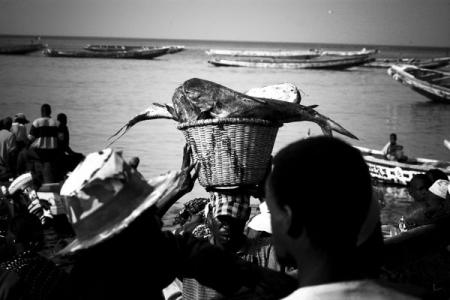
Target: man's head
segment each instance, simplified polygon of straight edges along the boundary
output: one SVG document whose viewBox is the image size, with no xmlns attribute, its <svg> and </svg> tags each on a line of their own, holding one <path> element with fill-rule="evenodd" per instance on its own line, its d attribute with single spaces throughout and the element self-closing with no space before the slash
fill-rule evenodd
<svg viewBox="0 0 450 300">
<path fill-rule="evenodd" d="M 273 169 L 266 183 L 266 198 L 271 214 L 273 237 L 275 248 L 281 262 L 290 263 L 296 262 L 299 268 L 302 268 L 298 258 L 312 250 L 318 252 L 337 257 L 346 253 L 351 253 L 355 251 L 357 243 L 357 238 L 367 214 L 372 195 L 371 181 L 367 165 L 358 150 L 336 138 L 322 136 L 305 139 L 291 144 L 280 151 L 273 160 Z"/>
<path fill-rule="evenodd" d="M 396 143 L 397 139 L 397 135 L 395 133 L 391 133 L 390 136 L 390 142 L 394 144 Z"/>
<path fill-rule="evenodd" d="M 436 181 L 440 179 L 444 180 L 448 180 L 449 179 L 448 177 L 442 170 L 438 169 L 430 169 L 424 174 L 430 179 L 431 183 L 430 185 L 434 183 Z"/>
<path fill-rule="evenodd" d="M 66 114 L 62 113 L 60 113 L 57 115 L 57 119 L 58 125 L 63 125 L 63 126 L 67 125 L 67 118 Z"/>
<path fill-rule="evenodd" d="M 13 121 L 12 123 L 12 119 L 11 117 L 7 117 L 3 119 L 0 121 L 1 125 L 0 123 L 0 129 L 4 129 L 9 131 L 11 129 L 12 125 Z"/>
<path fill-rule="evenodd" d="M 44 117 L 50 117 L 51 115 L 51 108 L 49 104 L 43 104 L 41 107 L 41 116 Z"/>
<path fill-rule="evenodd" d="M 414 201 L 421 202 L 425 200 L 425 197 L 428 191 L 428 189 L 431 185 L 431 182 L 429 178 L 424 174 L 415 174 L 411 180 L 408 185 L 408 191 L 410 195 L 414 200 Z"/>
</svg>

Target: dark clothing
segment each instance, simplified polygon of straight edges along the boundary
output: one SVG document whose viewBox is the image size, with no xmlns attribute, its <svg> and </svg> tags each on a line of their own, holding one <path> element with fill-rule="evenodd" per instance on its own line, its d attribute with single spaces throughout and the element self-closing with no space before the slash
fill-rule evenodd
<svg viewBox="0 0 450 300">
<path fill-rule="evenodd" d="M 61 288 L 65 286 L 68 277 L 66 273 L 58 268 L 49 260 L 35 253 L 30 253 L 26 252 L 0 264 L 0 299 L 45 300 L 58 299 L 62 292 Z"/>
<path fill-rule="evenodd" d="M 247 239 L 241 250 L 236 253 L 239 258 L 254 264 L 257 266 L 268 268 L 279 271 L 281 268 L 276 259 L 272 243 L 270 238 L 263 238 L 259 239 Z M 221 299 L 226 299 L 226 297 L 217 291 L 207 286 L 200 284 L 195 278 L 184 278 L 183 283 L 183 300 L 198 300 Z M 241 299 L 260 299 L 254 294 L 251 293 L 242 295 Z"/>
<path fill-rule="evenodd" d="M 69 131 L 67 126 L 60 124 L 57 129 L 58 133 L 58 148 L 61 153 L 64 169 L 64 173 L 70 172 L 84 159 L 84 155 L 80 153 L 74 152 L 70 147 L 70 136 Z"/>
<path fill-rule="evenodd" d="M 0 181 L 7 181 L 9 178 L 14 177 L 15 171 L 16 165 L 15 167 L 16 155 L 16 138 L 14 134 L 9 131 L 5 129 L 0 129 Z"/>
<path fill-rule="evenodd" d="M 176 277 L 188 277 L 195 278 L 204 285 L 210 286 L 226 295 L 233 293 L 243 286 L 255 286 L 262 277 L 260 268 L 245 262 L 209 244 L 209 242 L 197 239 L 190 235 L 174 235 L 169 232 L 161 232 L 160 228 L 148 222 L 152 217 L 141 216 L 120 234 L 92 248 L 80 253 L 71 274 L 69 293 L 64 299 L 163 299 L 162 289 L 169 285 Z"/>
</svg>

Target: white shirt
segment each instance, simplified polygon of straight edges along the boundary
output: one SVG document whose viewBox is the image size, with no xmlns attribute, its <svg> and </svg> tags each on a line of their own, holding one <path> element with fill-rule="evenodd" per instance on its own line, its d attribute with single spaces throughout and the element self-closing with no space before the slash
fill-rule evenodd
<svg viewBox="0 0 450 300">
<path fill-rule="evenodd" d="M 371 280 L 362 280 L 360 281 L 353 281 L 339 282 L 327 284 L 303 287 L 298 289 L 288 296 L 282 299 L 285 300 L 300 300 L 304 299 L 313 300 L 348 300 L 357 299 L 380 300 L 394 299 L 398 300 L 419 299 L 412 296 L 404 294 L 392 289 L 382 286 Z"/>
</svg>

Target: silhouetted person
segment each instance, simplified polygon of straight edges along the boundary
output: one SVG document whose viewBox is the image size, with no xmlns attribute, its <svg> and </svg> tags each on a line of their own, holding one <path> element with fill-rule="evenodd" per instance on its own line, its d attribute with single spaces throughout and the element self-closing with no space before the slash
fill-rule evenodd
<svg viewBox="0 0 450 300">
<path fill-rule="evenodd" d="M 16 138 L 14 134 L 10 132 L 12 121 L 11 117 L 7 117 L 7 118 L 0 120 L 0 182 L 7 182 L 11 178 L 15 176 L 16 164 L 17 157 L 16 155 L 17 151 Z"/>
<path fill-rule="evenodd" d="M 60 113 L 57 115 L 58 149 L 61 156 L 60 158 L 65 166 L 64 170 L 64 174 L 73 170 L 84 157 L 81 153 L 78 153 L 72 150 L 70 146 L 70 137 L 69 130 L 67 124 L 67 117 L 65 113 Z"/>
<path fill-rule="evenodd" d="M 383 244 L 377 204 L 373 199 L 371 181 L 367 166 L 359 151 L 348 144 L 335 138 L 322 136 L 305 139 L 291 144 L 280 151 L 274 158 L 272 171 L 266 184 L 266 200 L 271 213 L 272 236 L 276 252 L 281 264 L 296 265 L 299 271 L 298 280 L 298 289 L 285 299 L 367 299 L 410 299 L 410 297 L 383 286 L 375 281 L 379 274 Z M 330 180 L 324 179 L 323 173 L 328 173 Z M 347 181 L 352 178 L 351 184 Z"/>
<path fill-rule="evenodd" d="M 29 136 L 28 136 L 31 143 L 30 149 L 36 153 L 36 156 L 30 155 L 30 157 L 37 157 L 38 159 L 34 161 L 36 173 L 37 172 L 41 174 L 43 183 L 51 183 L 58 182 L 63 179 L 63 172 L 58 163 L 58 159 L 59 155 L 58 151 L 57 124 L 51 117 L 51 108 L 49 104 L 43 104 L 41 107 L 41 117 L 34 120 L 30 129 Z"/>
</svg>

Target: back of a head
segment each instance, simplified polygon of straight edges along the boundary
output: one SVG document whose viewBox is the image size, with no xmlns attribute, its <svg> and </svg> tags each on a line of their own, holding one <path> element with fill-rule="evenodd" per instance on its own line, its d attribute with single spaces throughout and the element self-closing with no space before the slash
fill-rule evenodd
<svg viewBox="0 0 450 300">
<path fill-rule="evenodd" d="M 57 116 L 57 121 L 61 122 L 59 123 L 63 125 L 67 125 L 67 118 L 66 114 L 62 113 L 59 113 Z"/>
<path fill-rule="evenodd" d="M 50 116 L 51 114 L 51 108 L 49 104 L 43 104 L 41 107 L 41 115 L 44 116 Z"/>
<path fill-rule="evenodd" d="M 1 123 L 0 126 L 0 130 L 3 129 L 5 129 L 9 131 L 11 129 L 12 125 L 13 122 L 11 117 L 7 117 L 3 119 L 2 119 L 0 123 Z"/>
<path fill-rule="evenodd" d="M 390 140 L 392 141 L 396 141 L 397 139 L 397 135 L 395 133 L 391 133 L 390 136 Z"/>
<path fill-rule="evenodd" d="M 321 136 L 301 140 L 286 147 L 275 156 L 273 170 L 271 174 L 269 183 L 275 197 L 281 206 L 286 204 L 291 208 L 293 215 L 294 230 L 289 234 L 293 235 L 300 234 L 302 230 L 306 230 L 311 241 L 318 247 L 329 250 L 338 248 L 342 251 L 356 247 L 356 240 L 362 224 L 367 214 L 372 195 L 371 180 L 367 165 L 358 150 L 346 143 L 336 138 Z"/>
<path fill-rule="evenodd" d="M 431 180 L 431 184 L 430 185 L 434 183 L 435 181 L 440 179 L 445 180 L 449 180 L 448 176 L 441 170 L 439 169 L 430 169 L 424 174 Z"/>
</svg>

